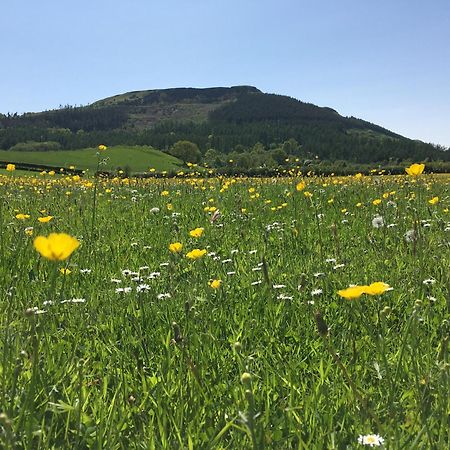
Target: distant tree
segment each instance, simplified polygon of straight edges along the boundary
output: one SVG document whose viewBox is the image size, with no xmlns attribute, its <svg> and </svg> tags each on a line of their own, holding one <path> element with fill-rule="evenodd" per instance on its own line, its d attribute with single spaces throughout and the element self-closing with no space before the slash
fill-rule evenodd
<svg viewBox="0 0 450 450">
<path fill-rule="evenodd" d="M 209 165 L 207 166 L 214 167 L 220 167 L 223 163 L 221 157 L 221 153 L 216 150 L 211 148 L 207 150 L 204 156 L 204 162 Z"/>
<path fill-rule="evenodd" d="M 236 162 L 236 167 L 240 168 L 241 169 L 250 169 L 252 166 L 253 162 L 250 154 L 245 152 L 246 153 L 240 153 L 236 155 L 235 164 Z"/>
<path fill-rule="evenodd" d="M 184 140 L 180 140 L 175 143 L 170 149 L 169 153 L 177 158 L 178 158 L 184 162 L 188 162 L 197 163 L 201 161 L 201 153 L 197 145 L 190 141 Z"/>
<path fill-rule="evenodd" d="M 285 141 L 284 141 L 282 145 L 282 149 L 289 155 L 301 156 L 301 152 L 300 150 L 301 146 L 299 144 L 294 138 L 291 138 Z"/>
<path fill-rule="evenodd" d="M 276 149 L 271 151 L 270 154 L 273 159 L 277 164 L 282 165 L 285 163 L 285 159 L 286 159 L 288 155 L 282 148 L 278 148 Z"/>
</svg>

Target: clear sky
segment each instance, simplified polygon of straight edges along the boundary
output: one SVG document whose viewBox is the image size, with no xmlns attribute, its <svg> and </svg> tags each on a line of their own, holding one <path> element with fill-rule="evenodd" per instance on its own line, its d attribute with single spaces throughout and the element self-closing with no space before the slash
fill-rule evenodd
<svg viewBox="0 0 450 450">
<path fill-rule="evenodd" d="M 378 124 L 408 137 L 450 146 L 450 0 L 114 0 L 2 0 L 0 4 L 0 113 L 38 111 L 69 104 L 87 104 L 105 97 L 129 91 L 160 88 L 253 85 L 265 92 L 284 94 L 322 106 L 329 106 L 346 116 L 355 116 Z"/>
</svg>

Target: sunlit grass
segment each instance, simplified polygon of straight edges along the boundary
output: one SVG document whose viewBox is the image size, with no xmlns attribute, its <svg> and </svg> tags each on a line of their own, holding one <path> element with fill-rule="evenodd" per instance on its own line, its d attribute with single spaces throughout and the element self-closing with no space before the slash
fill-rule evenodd
<svg viewBox="0 0 450 450">
<path fill-rule="evenodd" d="M 64 448 L 269 448 L 332 449 L 357 448 L 359 436 L 380 435 L 387 449 L 449 448 L 449 417 L 450 219 L 449 176 L 424 175 L 413 178 L 405 176 L 253 179 L 202 178 L 99 180 L 96 195 L 95 234 L 91 231 L 94 179 L 68 176 L 12 177 L 10 173 L 0 178 L 0 272 L 2 283 L 0 306 L 1 347 L 0 384 L 0 447 L 33 449 Z M 33 247 L 35 237 L 66 232 L 82 243 L 68 259 L 49 261 Z M 352 285 L 364 287 L 352 301 L 338 295 Z M 54 216 L 47 224 L 37 218 Z M 186 257 L 197 248 L 195 259 Z"/>
</svg>

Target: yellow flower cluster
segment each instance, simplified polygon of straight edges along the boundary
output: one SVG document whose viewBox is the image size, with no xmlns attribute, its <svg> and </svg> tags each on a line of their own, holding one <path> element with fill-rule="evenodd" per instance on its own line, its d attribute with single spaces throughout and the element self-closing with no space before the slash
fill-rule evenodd
<svg viewBox="0 0 450 450">
<path fill-rule="evenodd" d="M 346 289 L 340 290 L 338 291 L 338 295 L 346 299 L 351 300 L 359 298 L 361 295 L 366 294 L 374 296 L 375 295 L 380 295 L 387 291 L 391 289 L 389 285 L 383 282 L 375 282 L 369 285 L 356 286 L 352 286 Z"/>
</svg>

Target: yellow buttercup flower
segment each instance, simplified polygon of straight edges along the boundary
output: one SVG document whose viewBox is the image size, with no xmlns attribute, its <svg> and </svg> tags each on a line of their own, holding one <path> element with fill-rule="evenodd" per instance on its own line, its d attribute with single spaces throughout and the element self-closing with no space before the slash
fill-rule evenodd
<svg viewBox="0 0 450 450">
<path fill-rule="evenodd" d="M 222 283 L 222 280 L 218 279 L 214 279 L 209 282 L 209 286 L 213 289 L 219 289 Z"/>
<path fill-rule="evenodd" d="M 79 241 L 75 238 L 65 233 L 50 233 L 48 237 L 42 236 L 38 236 L 34 241 L 34 247 L 41 255 L 47 259 L 54 261 L 61 261 L 67 259 L 80 245 Z"/>
<path fill-rule="evenodd" d="M 341 297 L 351 300 L 359 298 L 361 295 L 366 294 L 374 296 L 375 295 L 380 295 L 392 288 L 386 283 L 382 282 L 375 282 L 368 285 L 356 286 L 352 286 L 348 288 L 343 290 L 339 290 L 338 293 Z"/>
<path fill-rule="evenodd" d="M 16 168 L 14 164 L 7 164 L 6 169 L 8 171 L 14 171 Z"/>
<path fill-rule="evenodd" d="M 428 203 L 432 205 L 434 205 L 438 203 L 439 201 L 439 197 L 436 196 L 432 198 L 433 199 L 428 200 Z"/>
<path fill-rule="evenodd" d="M 107 146 L 102 144 L 98 146 L 98 150 L 101 152 L 107 150 Z"/>
<path fill-rule="evenodd" d="M 176 243 L 171 243 L 169 246 L 169 250 L 173 253 L 179 253 L 182 251 L 183 245 L 183 244 L 179 242 L 174 242 Z"/>
<path fill-rule="evenodd" d="M 365 293 L 371 295 L 378 295 L 382 294 L 388 290 L 390 289 L 390 287 L 387 283 L 381 282 L 374 282 L 367 286 L 363 286 L 365 289 Z"/>
<path fill-rule="evenodd" d="M 28 214 L 19 213 L 18 215 L 17 213 L 15 217 L 20 220 L 25 220 L 30 218 L 30 215 Z"/>
<path fill-rule="evenodd" d="M 197 238 L 201 237 L 204 231 L 204 228 L 199 227 L 195 229 L 190 231 L 189 233 L 191 237 L 193 237 Z"/>
<path fill-rule="evenodd" d="M 381 204 L 382 200 L 380 199 L 377 199 L 373 200 L 372 204 L 376 206 L 380 204 Z"/>
<path fill-rule="evenodd" d="M 71 272 L 71 270 L 67 268 L 61 268 L 59 269 L 60 273 L 62 273 L 64 275 L 69 275 Z"/>
<path fill-rule="evenodd" d="M 411 176 L 417 176 L 423 173 L 425 166 L 425 164 L 419 164 L 415 163 L 405 169 L 406 173 Z"/>
<path fill-rule="evenodd" d="M 207 252 L 205 249 L 194 249 L 186 254 L 186 257 L 190 259 L 195 260 L 203 257 Z"/>
<path fill-rule="evenodd" d="M 353 286 L 343 290 L 339 290 L 338 293 L 340 296 L 346 299 L 351 300 L 359 298 L 361 295 L 365 293 L 365 287 L 367 286 Z"/>
<path fill-rule="evenodd" d="M 300 181 L 296 186 L 296 190 L 299 191 L 299 192 L 304 190 L 306 186 L 306 183 L 304 181 Z"/>
<path fill-rule="evenodd" d="M 47 216 L 45 217 L 39 217 L 38 220 L 40 223 L 47 223 L 53 219 L 53 216 Z"/>
</svg>

